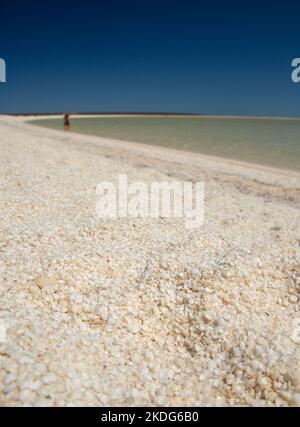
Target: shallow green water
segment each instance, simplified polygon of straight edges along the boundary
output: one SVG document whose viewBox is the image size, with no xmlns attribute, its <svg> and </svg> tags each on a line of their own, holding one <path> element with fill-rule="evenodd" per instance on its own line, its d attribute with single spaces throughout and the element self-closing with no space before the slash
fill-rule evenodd
<svg viewBox="0 0 300 427">
<path fill-rule="evenodd" d="M 300 171 L 300 120 L 286 119 L 263 119 L 223 118 L 191 117 L 133 117 L 71 118 L 71 131 L 120 139 L 185 150 L 273 166 L 275 167 L 292 169 Z M 57 129 L 63 129 L 62 120 L 55 119 L 34 120 L 35 124 Z"/>
</svg>

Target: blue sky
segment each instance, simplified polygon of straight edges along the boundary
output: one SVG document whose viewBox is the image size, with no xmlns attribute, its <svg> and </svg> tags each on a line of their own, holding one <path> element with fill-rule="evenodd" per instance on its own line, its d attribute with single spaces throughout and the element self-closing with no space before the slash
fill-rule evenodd
<svg viewBox="0 0 300 427">
<path fill-rule="evenodd" d="M 247 3 L 226 1 L 219 2 L 183 1 L 124 1 L 42 1 L 11 1 L 3 2 L 0 7 L 0 56 L 7 62 L 7 84 L 0 83 L 0 112 L 126 111 L 192 112 L 196 113 L 221 114 L 299 116 L 300 100 L 300 85 L 291 81 L 291 60 L 300 56 L 299 22 L 300 6 L 296 1 L 275 3 L 270 1 L 251 2 Z"/>
</svg>

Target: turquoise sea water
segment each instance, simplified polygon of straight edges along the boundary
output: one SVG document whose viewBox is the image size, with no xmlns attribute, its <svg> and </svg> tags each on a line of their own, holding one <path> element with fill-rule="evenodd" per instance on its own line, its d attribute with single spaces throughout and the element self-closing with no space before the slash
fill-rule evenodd
<svg viewBox="0 0 300 427">
<path fill-rule="evenodd" d="M 103 117 L 89 118 L 85 117 L 71 119 L 71 131 L 114 138 L 122 140 L 126 140 L 208 154 L 228 158 L 300 171 L 300 119 L 277 119 L 194 117 Z M 32 123 L 52 128 L 63 129 L 62 119 L 44 119 L 35 121 Z"/>
</svg>

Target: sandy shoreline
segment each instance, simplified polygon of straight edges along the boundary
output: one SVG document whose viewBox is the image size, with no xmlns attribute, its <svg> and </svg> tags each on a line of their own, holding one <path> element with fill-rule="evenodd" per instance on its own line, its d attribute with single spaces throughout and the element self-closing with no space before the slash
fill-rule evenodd
<svg viewBox="0 0 300 427">
<path fill-rule="evenodd" d="M 169 153 L 177 154 L 182 157 L 187 156 L 191 159 L 191 158 L 196 156 L 197 160 L 210 160 L 217 163 L 218 165 L 223 164 L 228 165 L 229 168 L 239 166 L 245 169 L 254 169 L 255 173 L 258 170 L 274 173 L 282 175 L 286 174 L 292 177 L 295 173 L 295 178 L 299 183 L 300 172 L 294 170 L 281 168 L 272 167 L 268 165 L 258 164 L 251 162 L 247 162 L 240 160 L 221 157 L 200 153 L 183 150 L 179 150 L 171 147 L 165 147 L 137 142 L 123 140 L 119 140 L 115 138 L 111 138 L 98 136 L 94 136 L 103 140 L 108 140 L 116 145 L 128 143 L 133 149 L 138 148 L 138 149 L 150 147 L 150 153 L 157 149 L 159 158 L 160 152 L 165 150 Z M 252 120 L 250 119 L 298 120 L 298 118 L 290 118 L 278 117 L 274 118 L 270 117 L 256 117 L 222 116 L 196 116 L 200 118 L 219 118 L 234 119 L 239 118 Z M 30 122 L 36 120 L 53 118 L 54 119 L 62 119 L 62 117 L 58 115 L 50 116 L 43 115 L 41 116 L 19 117 L 14 119 L 19 121 L 22 123 Z M 112 115 L 102 115 L 104 116 L 99 115 L 72 115 L 73 118 L 121 117 L 150 117 L 145 115 L 136 116 L 132 114 Z M 174 115 L 169 117 L 176 119 L 178 117 L 185 117 L 184 115 L 178 116 Z M 160 115 L 153 115 L 151 117 L 165 117 Z M 79 133 L 83 136 L 88 136 L 85 134 Z M 77 132 L 72 134 L 79 134 Z M 93 137 L 93 135 L 88 135 L 89 136 Z"/>
<path fill-rule="evenodd" d="M 229 405 L 300 405 L 300 356 L 297 330 L 300 320 L 299 296 L 300 292 L 300 173 L 152 146 L 47 129 L 24 123 L 28 118 L 0 116 L 0 208 L 0 264 L 1 282 L 0 321 L 7 326 L 7 340 L 0 344 L 0 401 L 2 405 Z M 96 187 L 101 180 L 115 180 L 119 173 L 126 173 L 131 179 L 147 182 L 179 179 L 205 182 L 205 225 L 194 232 L 186 230 L 182 221 L 173 219 L 124 219 L 100 221 L 95 217 Z"/>
</svg>

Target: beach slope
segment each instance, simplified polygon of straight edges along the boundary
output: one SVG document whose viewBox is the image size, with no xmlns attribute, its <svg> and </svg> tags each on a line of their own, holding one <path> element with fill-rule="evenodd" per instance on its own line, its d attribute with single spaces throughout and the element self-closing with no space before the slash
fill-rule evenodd
<svg viewBox="0 0 300 427">
<path fill-rule="evenodd" d="M 292 172 L 139 144 L 46 129 L 26 123 L 25 119 L 1 116 L 0 121 L 0 382 L 0 401 L 3 406 L 32 405 L 62 406 L 67 405 L 248 405 L 300 405 L 300 221 L 300 174 Z M 129 175 L 127 179 L 146 183 L 177 180 L 205 182 L 205 223 L 197 230 L 186 229 L 184 220 L 169 218 L 134 218 L 100 219 L 96 216 L 96 186 L 102 181 L 116 182 L 120 173 Z"/>
</svg>

